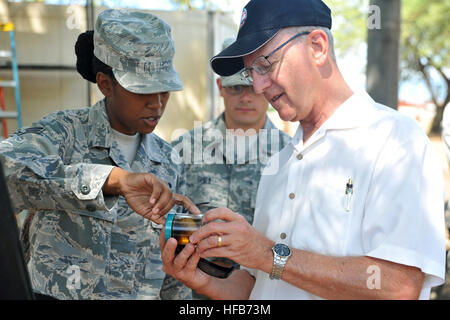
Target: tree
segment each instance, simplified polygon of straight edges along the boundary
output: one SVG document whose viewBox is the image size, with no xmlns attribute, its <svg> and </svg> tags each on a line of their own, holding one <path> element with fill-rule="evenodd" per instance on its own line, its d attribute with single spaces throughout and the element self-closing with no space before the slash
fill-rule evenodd
<svg viewBox="0 0 450 320">
<path fill-rule="evenodd" d="M 344 55 L 347 53 L 357 53 L 360 48 L 360 44 L 367 39 L 367 17 L 369 5 L 369 0 L 348 0 L 344 1 L 340 0 L 323 0 L 331 8 L 333 20 L 332 25 L 333 36 L 335 40 L 335 47 L 340 53 Z"/>
<path fill-rule="evenodd" d="M 400 81 L 423 81 L 426 85 L 437 111 L 432 128 L 433 133 L 440 133 L 440 123 L 442 119 L 443 108 L 450 102 L 450 42 L 448 38 L 450 27 L 448 18 L 450 14 L 450 2 L 438 0 L 402 0 L 400 50 Z M 359 49 L 361 44 L 367 40 L 367 28 L 369 8 L 369 0 L 350 0 L 346 1 L 334 0 L 324 0 L 332 9 L 334 21 L 333 25 L 338 27 L 333 29 L 336 40 L 336 48 L 340 53 Z"/>
<path fill-rule="evenodd" d="M 448 38 L 450 30 L 449 18 L 450 14 L 450 3 L 447 1 L 433 0 L 409 0 L 404 2 L 402 18 L 402 40 L 401 65 L 404 72 L 402 73 L 403 79 L 412 79 L 421 77 L 425 82 L 433 102 L 436 106 L 437 113 L 431 129 L 433 133 L 439 133 L 444 108 L 450 101 L 450 42 Z M 434 75 L 437 80 L 433 80 L 432 75 Z"/>
</svg>

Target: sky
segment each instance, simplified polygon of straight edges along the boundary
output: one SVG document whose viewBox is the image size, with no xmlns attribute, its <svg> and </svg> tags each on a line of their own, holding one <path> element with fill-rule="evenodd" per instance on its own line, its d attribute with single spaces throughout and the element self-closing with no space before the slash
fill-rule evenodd
<svg viewBox="0 0 450 320">
<path fill-rule="evenodd" d="M 355 89 L 365 89 L 365 84 L 366 80 L 365 73 L 365 67 L 367 51 L 366 45 L 362 45 L 357 54 L 352 54 L 342 55 L 336 50 L 338 64 L 344 77 L 351 87 Z M 424 83 L 416 80 L 414 81 L 401 81 L 399 89 L 399 99 L 417 103 L 422 103 L 430 100 L 430 95 Z M 170 0 L 99 0 L 98 2 L 102 1 L 104 4 L 112 7 L 115 4 L 119 3 L 124 6 L 135 8 L 159 10 L 174 10 L 176 8 Z M 237 25 L 239 23 L 242 9 L 249 0 L 217 0 L 213 2 L 223 11 L 231 11 L 233 19 Z M 74 4 L 85 5 L 85 0 L 66 1 L 62 0 L 47 0 L 46 3 L 63 4 Z M 193 0 L 194 5 L 200 6 L 201 1 L 197 0 Z"/>
</svg>

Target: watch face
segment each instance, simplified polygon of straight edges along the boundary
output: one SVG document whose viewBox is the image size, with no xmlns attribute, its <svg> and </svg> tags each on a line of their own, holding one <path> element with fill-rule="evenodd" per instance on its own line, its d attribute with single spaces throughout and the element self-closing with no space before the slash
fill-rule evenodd
<svg viewBox="0 0 450 320">
<path fill-rule="evenodd" d="M 290 252 L 290 251 L 289 247 L 283 244 L 277 244 L 274 246 L 274 250 L 278 255 L 283 256 L 289 256 Z"/>
</svg>

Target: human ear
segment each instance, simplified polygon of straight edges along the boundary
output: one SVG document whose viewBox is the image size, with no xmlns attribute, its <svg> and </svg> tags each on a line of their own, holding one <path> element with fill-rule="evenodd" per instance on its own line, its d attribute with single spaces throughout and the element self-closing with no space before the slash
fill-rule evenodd
<svg viewBox="0 0 450 320">
<path fill-rule="evenodd" d="M 321 30 L 313 30 L 310 35 L 311 43 L 313 51 L 313 58 L 316 64 L 316 65 L 320 67 L 324 65 L 327 59 L 328 55 L 328 48 L 329 44 L 328 42 L 328 38 L 325 32 Z"/>
<path fill-rule="evenodd" d="M 102 72 L 98 72 L 96 76 L 96 79 L 97 85 L 99 89 L 105 97 L 111 96 L 111 95 L 113 91 L 113 81 L 110 76 L 109 76 Z"/>
<path fill-rule="evenodd" d="M 219 78 L 216 79 L 216 83 L 217 85 L 219 90 L 223 89 L 222 88 L 221 79 Z"/>
<path fill-rule="evenodd" d="M 224 97 L 223 96 L 222 91 L 223 87 L 221 81 L 221 80 L 222 79 L 218 78 L 217 77 L 216 82 L 219 92 L 220 96 Z"/>
</svg>

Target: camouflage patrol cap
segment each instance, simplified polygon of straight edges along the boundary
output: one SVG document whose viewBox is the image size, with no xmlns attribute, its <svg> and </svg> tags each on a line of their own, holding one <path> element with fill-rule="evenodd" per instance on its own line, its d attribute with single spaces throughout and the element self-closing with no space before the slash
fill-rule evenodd
<svg viewBox="0 0 450 320">
<path fill-rule="evenodd" d="M 108 9 L 99 14 L 96 22 L 94 34 L 94 55 L 105 64 L 111 67 L 116 80 L 128 91 L 140 94 L 147 94 L 161 92 L 183 90 L 182 82 L 173 65 L 173 58 L 175 49 L 170 26 L 163 20 L 153 14 L 119 9 Z"/>
<path fill-rule="evenodd" d="M 240 71 L 235 74 L 230 76 L 222 76 L 220 77 L 222 86 L 225 87 L 233 86 L 238 85 L 250 86 L 252 85 L 247 78 L 246 78 L 242 76 Z M 224 40 L 222 50 L 226 48 L 233 43 L 234 43 L 235 39 L 231 38 L 228 38 Z"/>
</svg>

